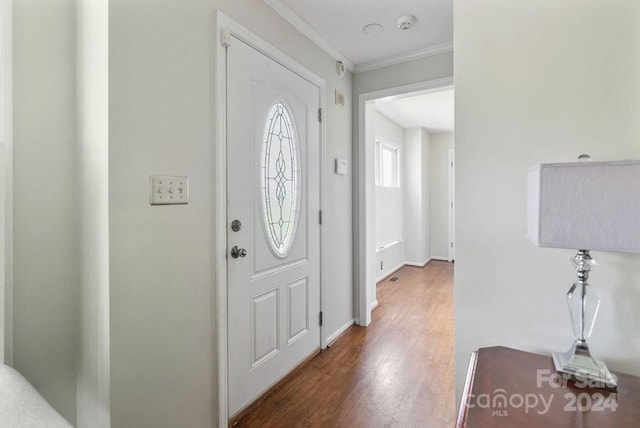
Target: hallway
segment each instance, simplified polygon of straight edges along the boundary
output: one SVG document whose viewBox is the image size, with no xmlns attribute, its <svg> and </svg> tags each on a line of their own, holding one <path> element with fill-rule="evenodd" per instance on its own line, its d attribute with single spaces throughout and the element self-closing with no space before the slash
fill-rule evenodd
<svg viewBox="0 0 640 428">
<path fill-rule="evenodd" d="M 328 348 L 295 372 L 237 423 L 237 427 L 379 427 L 451 427 L 455 421 L 454 365 L 453 264 L 433 260 L 424 268 L 405 266 L 394 274 L 399 278 L 394 282 L 387 280 L 378 285 L 377 293 L 380 306 L 372 313 L 372 324 L 368 328 L 352 327 Z"/>
</svg>

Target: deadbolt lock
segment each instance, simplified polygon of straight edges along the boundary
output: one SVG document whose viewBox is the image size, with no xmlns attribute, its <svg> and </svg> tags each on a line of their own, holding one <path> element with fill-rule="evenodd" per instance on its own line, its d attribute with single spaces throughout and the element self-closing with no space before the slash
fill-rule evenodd
<svg viewBox="0 0 640 428">
<path fill-rule="evenodd" d="M 235 219 L 237 220 L 233 220 L 231 224 L 231 228 L 233 232 L 237 232 L 241 230 L 241 227 L 242 225 L 240 221 L 240 220 Z"/>
</svg>

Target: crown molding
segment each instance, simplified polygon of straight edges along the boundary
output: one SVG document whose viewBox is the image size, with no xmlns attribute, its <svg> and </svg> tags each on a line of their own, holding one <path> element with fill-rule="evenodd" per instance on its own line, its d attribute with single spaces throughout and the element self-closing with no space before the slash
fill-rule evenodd
<svg viewBox="0 0 640 428">
<path fill-rule="evenodd" d="M 267 4 L 295 28 L 306 36 L 329 55 L 335 59 L 343 62 L 347 70 L 353 72 L 356 67 L 354 63 L 345 56 L 325 39 L 304 19 L 280 0 L 264 0 Z"/>
<path fill-rule="evenodd" d="M 343 62 L 346 69 L 356 74 L 375 70 L 389 66 L 403 63 L 453 51 L 453 41 L 414 51 L 356 65 L 344 55 L 323 37 L 303 18 L 288 6 L 281 0 L 264 0 L 272 9 L 329 55 L 335 59 Z"/>
<path fill-rule="evenodd" d="M 425 58 L 436 55 L 453 51 L 453 41 L 438 45 L 386 58 L 356 65 L 355 69 L 352 71 L 355 73 L 361 73 L 411 61 Z"/>
</svg>

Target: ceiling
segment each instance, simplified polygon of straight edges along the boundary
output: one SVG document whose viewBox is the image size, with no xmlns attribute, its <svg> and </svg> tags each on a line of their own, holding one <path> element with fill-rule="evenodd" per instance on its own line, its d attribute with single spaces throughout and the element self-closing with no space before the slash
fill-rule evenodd
<svg viewBox="0 0 640 428">
<path fill-rule="evenodd" d="M 300 31 L 309 37 L 318 45 L 338 60 L 342 60 L 350 71 L 361 72 L 434 54 L 451 51 L 453 47 L 453 0 L 264 0 L 274 9 Z M 415 25 L 407 30 L 400 30 L 395 27 L 398 16 L 410 14 L 416 17 Z M 370 23 L 380 23 L 385 29 L 379 34 L 367 37 L 361 29 Z"/>
<path fill-rule="evenodd" d="M 374 103 L 376 110 L 400 126 L 405 129 L 418 127 L 422 127 L 431 133 L 452 132 L 454 129 L 454 89 L 449 89 L 444 91 L 415 93 L 407 95 L 388 97 L 375 100 Z"/>
</svg>

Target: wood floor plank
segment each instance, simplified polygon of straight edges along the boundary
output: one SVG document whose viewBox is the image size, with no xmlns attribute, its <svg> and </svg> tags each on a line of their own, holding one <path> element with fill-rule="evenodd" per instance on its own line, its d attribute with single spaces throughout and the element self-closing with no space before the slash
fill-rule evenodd
<svg viewBox="0 0 640 428">
<path fill-rule="evenodd" d="M 367 328 L 352 326 L 331 347 L 323 351 L 290 377 L 235 425 L 241 427 L 430 427 L 436 428 L 453 426 L 455 420 L 454 357 L 453 264 L 435 261 L 422 268 L 405 266 L 394 275 L 400 278 L 397 282 L 384 281 L 377 286 L 377 296 L 380 306 L 372 315 L 372 324 Z"/>
</svg>

